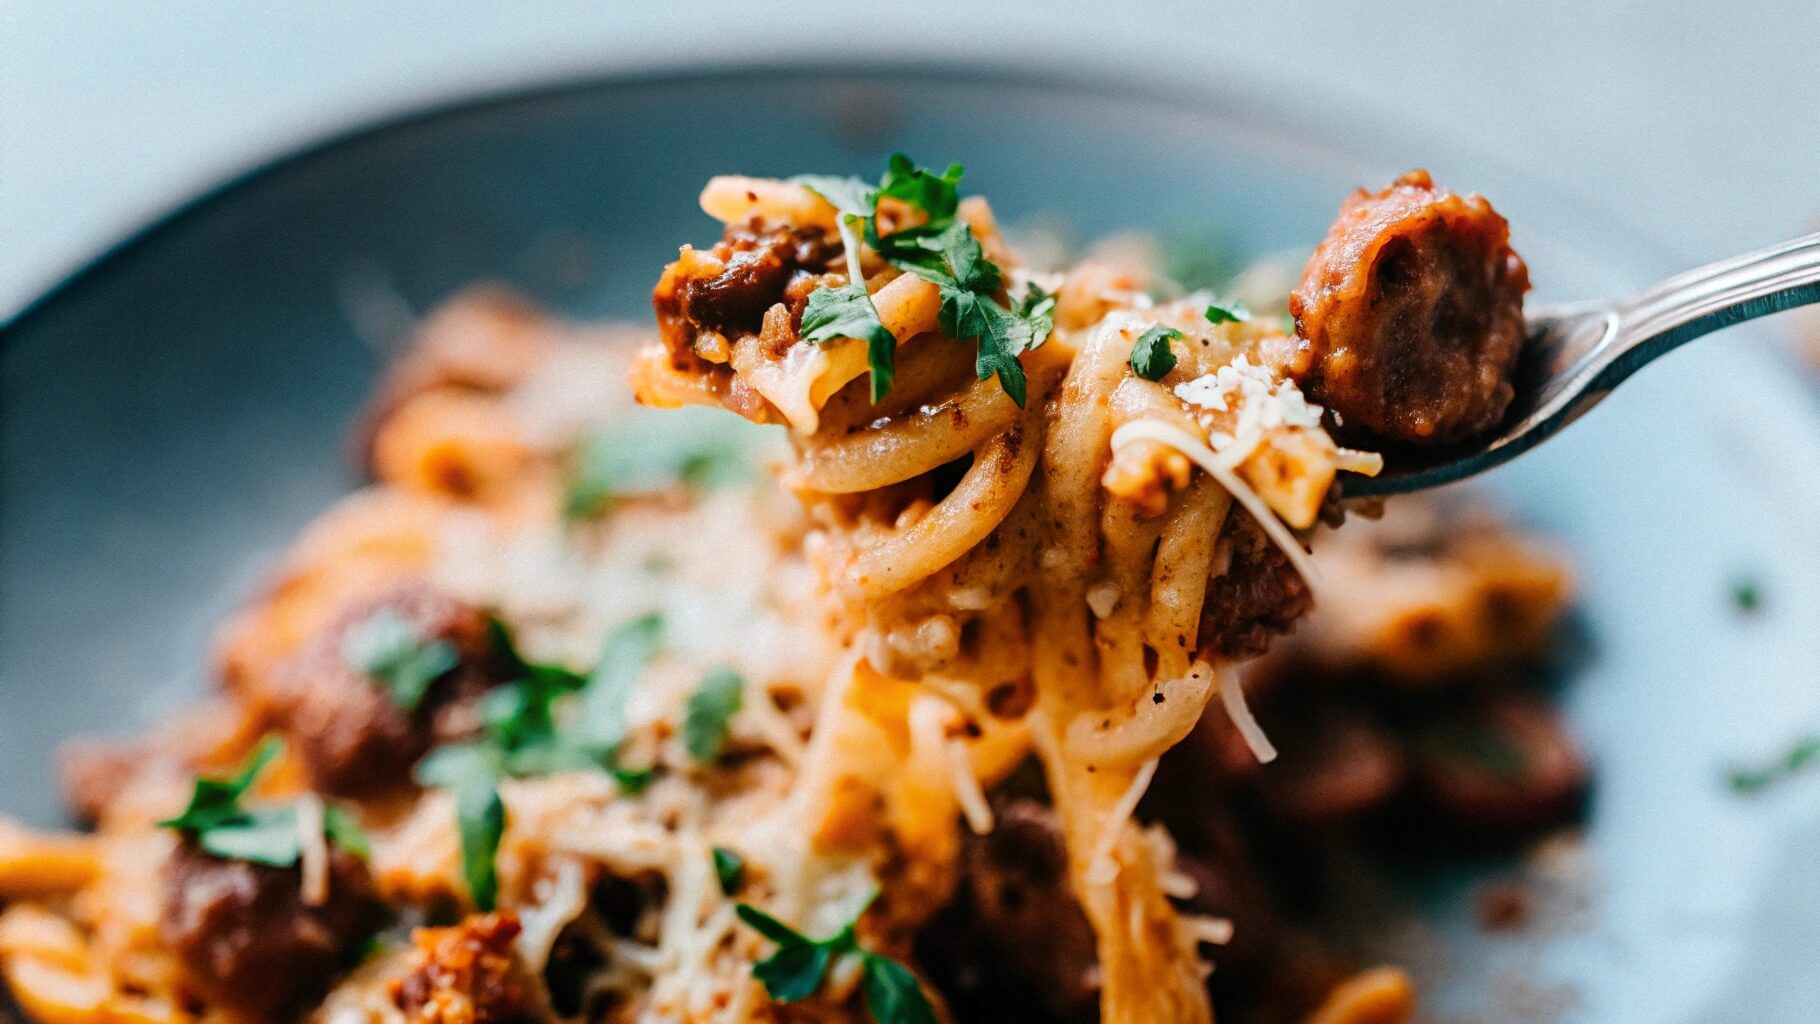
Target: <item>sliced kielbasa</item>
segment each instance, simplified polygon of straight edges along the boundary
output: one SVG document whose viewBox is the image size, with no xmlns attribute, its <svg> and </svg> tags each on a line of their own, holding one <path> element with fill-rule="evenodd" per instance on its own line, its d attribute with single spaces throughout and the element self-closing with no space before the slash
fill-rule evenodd
<svg viewBox="0 0 1820 1024">
<path fill-rule="evenodd" d="M 360 798 L 382 794 L 408 784 L 410 767 L 435 743 L 459 738 L 478 724 L 471 704 L 482 692 L 503 680 L 506 671 L 481 611 L 417 583 L 408 583 L 374 599 L 356 604 L 313 637 L 285 669 L 279 703 L 284 730 L 314 789 L 333 795 Z M 423 643 L 447 642 L 456 650 L 457 662 L 432 682 L 414 709 L 408 709 L 349 654 L 348 635 L 378 615 L 390 613 L 407 623 Z"/>
<path fill-rule="evenodd" d="M 1300 341 L 1285 368 L 1312 397 L 1337 413 L 1345 425 L 1403 442 L 1440 443 L 1459 440 L 1495 427 L 1513 397 L 1512 376 L 1525 336 L 1522 301 L 1529 286 L 1527 267 L 1510 246 L 1508 224 L 1484 198 L 1437 189 L 1426 171 L 1416 170 L 1374 195 L 1360 190 L 1348 198 L 1325 240 L 1316 248 L 1289 303 Z"/>
<path fill-rule="evenodd" d="M 166 871 L 160 935 L 182 964 L 187 982 L 210 1001 L 230 1006 L 255 1019 L 272 1019 L 323 991 L 362 941 L 382 924 L 386 916 L 362 859 L 338 847 L 329 847 L 329 884 L 321 905 L 306 905 L 301 896 L 302 878 L 299 866 L 283 868 L 214 857 L 186 839 L 174 850 Z"/>
</svg>

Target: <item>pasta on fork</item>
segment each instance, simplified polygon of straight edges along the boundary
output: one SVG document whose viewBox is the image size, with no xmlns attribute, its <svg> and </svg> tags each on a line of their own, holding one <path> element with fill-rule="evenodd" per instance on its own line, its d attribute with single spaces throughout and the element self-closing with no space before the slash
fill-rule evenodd
<svg viewBox="0 0 1820 1024">
<path fill-rule="evenodd" d="M 1293 325 L 1199 294 L 1158 302 L 1118 269 L 1085 264 L 1058 276 L 1025 271 L 982 198 L 959 198 L 959 167 L 936 173 L 896 156 L 879 184 L 809 175 L 784 181 L 718 177 L 702 193 L 702 208 L 725 224 L 723 239 L 707 251 L 684 247 L 654 291 L 661 337 L 640 353 L 631 378 L 640 401 L 664 407 L 704 401 L 790 428 L 793 456 L 782 477 L 811 515 L 810 542 L 821 576 L 855 621 L 853 641 L 873 670 L 939 690 L 974 720 L 1019 733 L 1039 755 L 1066 834 L 1071 879 L 1097 933 L 1105 1021 L 1194 1020 L 1208 1016 L 1195 928 L 1169 906 L 1170 851 L 1131 819 L 1162 754 L 1189 733 L 1215 694 L 1261 761 L 1274 753 L 1246 710 L 1235 667 L 1308 611 L 1317 575 L 1302 540 L 1321 520 L 1338 521 L 1334 482 L 1339 471 L 1376 473 L 1382 459 L 1337 444 L 1290 369 L 1311 363 Z M 1474 378 L 1509 373 L 1461 359 Z M 1444 224 L 1433 233 L 1445 241 L 1464 232 Z"/>
</svg>

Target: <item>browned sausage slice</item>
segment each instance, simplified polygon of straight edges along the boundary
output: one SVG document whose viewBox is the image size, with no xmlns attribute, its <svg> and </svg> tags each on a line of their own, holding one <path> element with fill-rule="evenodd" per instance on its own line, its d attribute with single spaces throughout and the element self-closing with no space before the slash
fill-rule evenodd
<svg viewBox="0 0 1820 1024">
<path fill-rule="evenodd" d="M 1539 698 L 1527 694 L 1511 693 L 1489 696 L 1466 715 L 1439 720 L 1418 733 L 1414 746 L 1416 781 L 1426 805 L 1446 819 L 1486 839 L 1528 832 L 1562 823 L 1577 810 L 1586 791 L 1590 772 L 1583 754 L 1555 711 Z"/>
<path fill-rule="evenodd" d="M 1290 304 L 1300 342 L 1286 369 L 1310 395 L 1337 413 L 1344 423 L 1396 441 L 1444 444 L 1496 427 L 1513 396 L 1511 377 L 1525 336 L 1521 301 L 1530 284 L 1525 264 L 1510 247 L 1508 224 L 1483 197 L 1437 189 L 1426 171 L 1416 170 L 1374 195 L 1359 190 L 1347 199 L 1329 233 L 1311 257 Z"/>
<path fill-rule="evenodd" d="M 409 785 L 412 764 L 436 743 L 460 738 L 479 723 L 471 705 L 485 690 L 504 681 L 504 668 L 494 650 L 484 614 L 415 580 L 354 605 L 309 640 L 285 669 L 278 702 L 283 729 L 314 790 L 357 799 L 379 796 Z M 455 665 L 433 681 L 416 708 L 405 709 L 348 656 L 347 643 L 350 632 L 381 613 L 396 615 L 425 642 L 448 642 L 458 656 Z"/>
<path fill-rule="evenodd" d="M 188 983 L 208 998 L 230 1006 L 255 1019 L 281 1019 L 282 1012 L 321 992 L 360 940 L 384 922 L 385 909 L 376 896 L 364 861 L 339 847 L 331 847 L 327 899 L 316 907 L 303 903 L 301 875 L 299 867 L 276 867 L 213 857 L 186 839 L 174 850 L 166 872 L 160 934 L 182 963 Z"/>
</svg>

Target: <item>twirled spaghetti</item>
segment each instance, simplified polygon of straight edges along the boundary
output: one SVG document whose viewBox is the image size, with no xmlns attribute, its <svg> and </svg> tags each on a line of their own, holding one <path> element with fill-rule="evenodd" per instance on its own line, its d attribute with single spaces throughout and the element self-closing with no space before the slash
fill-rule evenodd
<svg viewBox="0 0 1820 1024">
<path fill-rule="evenodd" d="M 903 161 L 876 191 L 833 180 L 715 179 L 701 201 L 727 228 L 712 250 L 685 249 L 656 287 L 658 334 L 559 326 L 500 293 L 473 292 L 430 317 L 375 403 L 365 447 L 377 479 L 312 525 L 268 588 L 223 630 L 216 702 L 161 733 L 71 754 L 70 797 L 92 833 L 39 833 L 0 822 L 0 968 L 27 1014 L 44 1021 L 809 1021 L 897 1024 L 1044 1015 L 1122 1022 L 1211 1020 L 1207 957 L 1239 960 L 1267 922 L 1234 896 L 1256 876 L 1201 827 L 1229 814 L 1226 786 L 1268 786 L 1277 683 L 1261 683 L 1255 718 L 1237 667 L 1309 610 L 1313 527 L 1334 518 L 1335 474 L 1374 469 L 1374 457 L 1339 446 L 1288 370 L 1310 362 L 1302 333 L 1199 294 L 1152 301 L 1135 271 L 1090 261 L 1058 276 L 1022 269 L 985 203 Z M 1294 656 L 1414 679 L 1508 659 L 1539 646 L 1566 590 L 1548 557 L 1481 529 L 1480 547 L 1369 542 L 1320 556 L 1326 614 Z M 1509 696 L 1474 719 L 1530 743 L 1537 777 L 1442 789 L 1467 814 L 1492 797 L 1556 815 L 1575 791 L 1578 761 L 1531 700 Z M 1397 1019 L 1412 1005 L 1407 976 L 1293 962 L 1289 945 L 1251 977 L 1298 979 L 1296 1011 L 1329 1021 Z M 1314 816 L 1387 799 L 1401 770 L 1356 721 L 1332 744 L 1378 770 L 1293 776 L 1284 812 Z M 720 413 L 644 415 L 617 387 L 629 370 L 637 398 L 652 406 L 716 405 L 788 431 L 772 484 L 745 470 L 769 442 Z M 1160 806 L 1186 748 L 1220 762 L 1195 778 L 1222 794 Z M 1391 560 L 1408 581 L 1398 602 L 1361 594 Z M 1014 1011 L 990 1008 L 1000 986 L 1034 985 Z M 1325 355 L 1324 387 L 1344 382 L 1345 361 Z"/>
</svg>

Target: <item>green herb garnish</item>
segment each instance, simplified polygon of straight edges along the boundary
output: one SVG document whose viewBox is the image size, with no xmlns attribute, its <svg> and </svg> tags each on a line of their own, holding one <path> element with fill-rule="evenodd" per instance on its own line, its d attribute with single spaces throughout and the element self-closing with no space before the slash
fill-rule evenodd
<svg viewBox="0 0 1820 1024">
<path fill-rule="evenodd" d="M 800 331 L 803 340 L 817 344 L 849 338 L 867 341 L 871 397 L 876 402 L 887 393 L 894 378 L 896 338 L 884 325 L 866 288 L 860 257 L 860 237 L 862 226 L 874 222 L 878 191 L 853 178 L 807 175 L 791 179 L 827 199 L 839 211 L 838 226 L 847 265 L 849 284 L 836 288 L 821 288 L 810 294 L 805 306 Z"/>
<path fill-rule="evenodd" d="M 1756 580 L 1748 577 L 1741 577 L 1733 582 L 1730 592 L 1732 603 L 1741 613 L 1750 614 L 1759 610 L 1761 606 L 1761 590 Z"/>
<path fill-rule="evenodd" d="M 661 426 L 637 415 L 612 425 L 592 427 L 581 434 L 566 464 L 563 516 L 570 522 L 606 515 L 617 498 L 662 492 L 681 486 L 700 491 L 751 481 L 753 450 L 760 436 L 740 429 L 740 421 L 713 410 L 698 409 L 667 412 Z"/>
<path fill-rule="evenodd" d="M 802 316 L 801 338 L 812 343 L 820 343 L 847 338 L 863 339 L 867 342 L 872 400 L 876 402 L 888 392 L 894 378 L 896 338 L 883 324 L 862 282 L 835 288 L 821 288 L 810 294 Z"/>
<path fill-rule="evenodd" d="M 498 885 L 496 855 L 506 824 L 506 812 L 493 777 L 477 775 L 457 785 L 454 790 L 463 875 L 476 908 L 491 911 L 496 905 Z"/>
<path fill-rule="evenodd" d="M 641 671 L 655 653 L 661 634 L 661 618 L 649 614 L 620 627 L 608 638 L 597 669 L 587 677 L 562 667 L 529 662 L 518 651 L 503 623 L 491 621 L 495 647 L 516 678 L 488 692 L 481 702 L 482 733 L 477 739 L 436 748 L 418 763 L 414 773 L 420 784 L 454 792 L 464 875 L 477 908 L 491 909 L 497 894 L 495 857 L 507 814 L 497 792 L 500 780 L 569 771 L 606 770 L 626 792 L 639 792 L 655 778 L 652 769 L 626 769 L 617 763 L 618 747 L 625 733 L 624 705 Z"/>
<path fill-rule="evenodd" d="M 1232 301 L 1223 302 L 1216 301 L 1209 304 L 1205 311 L 1205 316 L 1208 321 L 1213 324 L 1248 321 L 1251 317 L 1251 313 L 1243 304 Z"/>
<path fill-rule="evenodd" d="M 443 639 L 425 639 L 417 627 L 395 609 L 384 608 L 350 628 L 343 637 L 342 654 L 346 661 L 381 686 L 396 705 L 407 712 L 416 710 L 433 683 L 456 667 L 460 656 L 453 644 Z"/>
<path fill-rule="evenodd" d="M 1776 783 L 1796 775 L 1813 765 L 1820 764 L 1820 735 L 1808 735 L 1797 740 L 1783 754 L 1764 765 L 1753 767 L 1734 767 L 1726 772 L 1726 781 L 1733 790 L 1742 793 L 1757 793 Z"/>
<path fill-rule="evenodd" d="M 939 258 L 903 263 L 904 267 L 937 284 L 941 298 L 939 321 L 944 332 L 957 339 L 976 342 L 976 376 L 983 381 L 996 375 L 1001 387 L 1022 408 L 1027 398 L 1027 382 L 1017 356 L 1044 343 L 1052 325 L 1052 305 L 1045 296 L 1028 295 L 1018 308 L 1042 308 L 1042 313 L 1027 316 L 1002 306 L 993 296 L 1002 286 L 1002 271 L 987 259 L 968 225 L 956 222 L 941 235 Z"/>
<path fill-rule="evenodd" d="M 663 630 L 662 617 L 653 613 L 635 619 L 618 628 L 606 641 L 601 658 L 582 691 L 579 714 L 575 729 L 578 740 L 601 751 L 614 749 L 623 741 L 627 727 L 625 709 L 639 676 L 661 646 Z"/>
<path fill-rule="evenodd" d="M 739 674 L 728 668 L 720 668 L 708 674 L 688 701 L 682 731 L 685 748 L 695 760 L 709 764 L 718 757 L 727 737 L 731 718 L 742 707 L 744 682 Z"/>
<path fill-rule="evenodd" d="M 1032 287 L 1014 308 L 1000 304 L 995 297 L 1003 285 L 1003 272 L 986 257 L 967 224 L 955 220 L 963 168 L 956 163 L 939 174 L 919 166 L 901 153 L 894 154 L 878 187 L 870 188 L 857 179 L 810 175 L 792 179 L 827 199 L 840 213 L 840 231 L 848 261 L 849 285 L 812 292 L 804 315 L 802 338 L 815 343 L 850 337 L 868 340 L 872 400 L 877 401 L 888 391 L 894 372 L 896 340 L 882 325 L 870 297 L 865 293 L 858 255 L 861 229 L 866 243 L 895 267 L 917 273 L 937 284 L 941 291 L 940 321 L 944 332 L 957 339 L 977 343 L 976 371 L 981 381 L 996 376 L 1006 392 L 1022 407 L 1028 387 L 1016 356 L 1043 343 L 1052 328 L 1053 298 Z M 883 195 L 898 199 L 922 211 L 927 222 L 880 236 L 876 206 Z"/>
<path fill-rule="evenodd" d="M 835 958 L 853 953 L 861 958 L 863 992 L 868 1014 L 876 1024 L 935 1024 L 934 1012 L 913 973 L 893 959 L 859 948 L 856 935 L 857 916 L 829 939 L 812 940 L 751 905 L 741 902 L 735 909 L 741 920 L 777 944 L 779 948 L 769 957 L 754 964 L 753 975 L 776 1002 L 791 1003 L 807 998 L 820 988 Z"/>
<path fill-rule="evenodd" d="M 713 864 L 720 889 L 726 895 L 731 896 L 743 886 L 745 871 L 745 863 L 742 857 L 734 851 L 725 847 L 715 846 L 711 851 Z"/>
<path fill-rule="evenodd" d="M 1184 337 L 1179 330 L 1159 324 L 1145 331 L 1137 340 L 1132 349 L 1129 362 L 1134 373 L 1147 380 L 1158 381 L 1177 365 L 1177 359 L 1168 342 Z"/>
<path fill-rule="evenodd" d="M 256 746 L 233 776 L 225 780 L 196 778 L 189 803 L 178 816 L 158 822 L 160 827 L 172 828 L 194 839 L 200 848 L 214 856 L 276 867 L 293 867 L 301 856 L 301 837 L 295 804 L 245 809 L 240 801 L 283 748 L 277 737 L 266 737 Z M 355 855 L 366 857 L 369 847 L 365 836 L 351 817 L 339 807 L 327 806 L 323 808 L 325 838 Z"/>
</svg>

